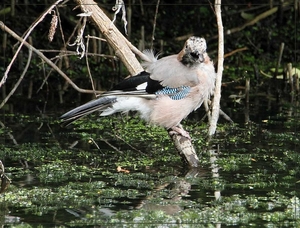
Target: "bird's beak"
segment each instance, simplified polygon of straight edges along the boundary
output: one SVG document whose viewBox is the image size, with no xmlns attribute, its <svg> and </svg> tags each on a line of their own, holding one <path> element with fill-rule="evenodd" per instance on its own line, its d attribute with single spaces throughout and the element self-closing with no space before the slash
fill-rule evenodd
<svg viewBox="0 0 300 228">
<path fill-rule="evenodd" d="M 204 55 L 203 54 L 198 52 L 197 50 L 196 52 L 192 52 L 190 53 L 193 58 L 198 59 L 199 59 L 200 62 L 204 62 Z"/>
<path fill-rule="evenodd" d="M 200 62 L 204 62 L 204 55 L 203 54 L 199 54 L 199 57 L 198 57 L 200 61 Z"/>
</svg>

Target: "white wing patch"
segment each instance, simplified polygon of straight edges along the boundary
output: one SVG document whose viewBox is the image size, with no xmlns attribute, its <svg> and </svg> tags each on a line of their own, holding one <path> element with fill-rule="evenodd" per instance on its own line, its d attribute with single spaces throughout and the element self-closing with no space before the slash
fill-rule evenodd
<svg viewBox="0 0 300 228">
<path fill-rule="evenodd" d="M 137 90 L 145 90 L 147 86 L 147 82 L 145 82 L 141 84 L 136 87 Z"/>
</svg>

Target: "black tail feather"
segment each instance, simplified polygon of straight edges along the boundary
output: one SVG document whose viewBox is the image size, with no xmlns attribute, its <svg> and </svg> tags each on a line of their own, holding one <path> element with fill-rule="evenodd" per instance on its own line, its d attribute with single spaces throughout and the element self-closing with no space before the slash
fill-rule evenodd
<svg viewBox="0 0 300 228">
<path fill-rule="evenodd" d="M 99 98 L 94 100 L 80 106 L 74 109 L 73 109 L 66 113 L 61 116 L 60 119 L 64 122 L 63 125 L 66 126 L 78 119 L 96 111 L 103 111 L 109 107 L 111 107 L 112 104 L 116 102 L 116 98 L 112 97 L 101 97 Z"/>
</svg>

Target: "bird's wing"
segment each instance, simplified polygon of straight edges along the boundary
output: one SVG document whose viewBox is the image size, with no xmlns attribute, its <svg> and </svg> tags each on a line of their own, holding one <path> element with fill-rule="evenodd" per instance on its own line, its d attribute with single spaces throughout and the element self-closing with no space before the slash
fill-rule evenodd
<svg viewBox="0 0 300 228">
<path fill-rule="evenodd" d="M 144 71 L 139 73 L 139 74 L 125 79 L 118 84 L 114 86 L 112 90 L 105 93 L 100 96 L 109 96 L 113 95 L 118 96 L 135 96 L 147 98 L 151 99 L 156 97 L 152 95 L 163 88 L 163 87 L 160 83 L 160 81 L 157 81 L 150 78 L 150 74 L 148 72 Z"/>
<path fill-rule="evenodd" d="M 168 95 L 171 99 L 178 100 L 184 98 L 190 91 L 190 86 L 184 85 L 179 85 L 175 87 L 167 86 L 163 86 L 162 81 L 152 79 L 150 74 L 144 71 L 137 75 L 132 77 L 127 78 L 115 86 L 114 86 L 112 90 L 105 93 L 100 96 L 130 96 L 141 97 L 149 99 L 153 99 L 157 97 L 157 95 Z"/>
<path fill-rule="evenodd" d="M 160 59 L 150 65 L 149 66 L 146 70 L 150 73 L 150 77 L 152 80 L 159 81 L 161 85 L 165 87 L 166 86 L 173 88 L 175 88 L 179 87 L 183 85 L 188 86 L 194 86 L 198 84 L 199 80 L 197 75 L 197 71 L 195 67 L 188 67 L 183 64 L 179 61 L 178 60 L 178 55 L 172 55 Z"/>
<path fill-rule="evenodd" d="M 150 74 L 144 71 L 142 73 L 141 71 L 138 75 L 131 77 L 129 77 L 123 80 L 112 88 L 112 91 L 116 90 L 127 91 L 133 91 L 143 89 L 145 89 L 144 83 L 148 83 L 147 82 L 149 79 Z"/>
</svg>

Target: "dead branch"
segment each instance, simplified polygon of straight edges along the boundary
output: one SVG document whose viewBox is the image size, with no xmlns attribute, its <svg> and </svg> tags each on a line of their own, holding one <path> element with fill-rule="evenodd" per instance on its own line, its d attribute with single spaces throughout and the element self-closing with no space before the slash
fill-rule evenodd
<svg viewBox="0 0 300 228">
<path fill-rule="evenodd" d="M 40 52 L 45 53 L 58 53 L 60 54 L 52 58 L 51 59 L 51 60 L 63 57 L 64 56 L 75 56 L 77 55 L 76 51 L 64 50 L 57 50 L 51 49 L 53 50 L 42 49 L 38 49 Z M 100 54 L 92 52 L 89 52 L 85 54 L 93 57 L 101 57 L 110 59 L 115 60 L 119 59 L 117 57 L 112 55 Z M 91 38 L 90 35 L 89 38 Z"/>
<path fill-rule="evenodd" d="M 242 47 L 244 48 L 239 48 L 232 51 L 228 53 L 224 54 L 224 59 L 237 53 L 243 51 L 248 50 L 248 48 L 246 47 Z M 216 65 L 218 61 L 218 57 L 217 57 L 214 59 L 214 62 Z"/>
<path fill-rule="evenodd" d="M 158 13 L 158 9 L 160 4 L 160 0 L 157 0 L 156 9 L 153 21 L 153 27 L 151 41 L 150 49 L 153 49 L 153 43 L 155 39 L 155 31 L 157 20 Z"/>
<path fill-rule="evenodd" d="M 208 132 L 209 137 L 210 137 L 215 133 L 219 116 L 220 110 L 221 87 L 222 81 L 223 64 L 224 58 L 224 36 L 222 20 L 221 13 L 221 0 L 215 0 L 215 12 L 217 21 L 218 29 L 218 34 L 219 38 L 218 43 L 218 68 L 216 81 L 216 85 L 214 94 L 214 98 L 212 104 L 212 111 L 210 124 Z"/>
<path fill-rule="evenodd" d="M 226 33 L 226 35 L 228 35 L 242 30 L 248 26 L 256 24 L 256 23 L 265 18 L 277 12 L 278 8 L 279 7 L 275 7 L 257 16 L 253 19 L 252 20 L 247 22 L 241 26 L 227 30 Z"/>
<path fill-rule="evenodd" d="M 192 167 L 198 167 L 199 165 L 199 159 L 195 150 L 190 140 L 187 138 L 177 134 L 171 134 L 169 131 L 169 135 L 173 141 L 176 148 L 179 154 L 184 160 L 184 161 Z M 182 128 L 181 124 L 179 127 Z"/>
<path fill-rule="evenodd" d="M 235 54 L 235 53 L 247 50 L 249 49 L 246 47 L 242 47 L 244 48 L 239 48 L 234 50 L 230 52 L 225 54 L 224 57 L 225 58 L 229 57 L 230 56 Z"/>
</svg>

